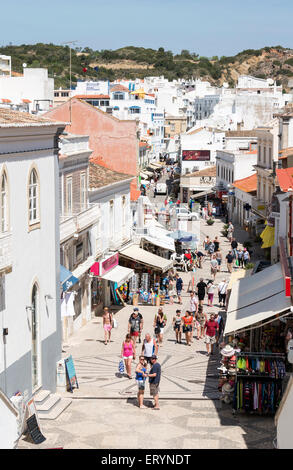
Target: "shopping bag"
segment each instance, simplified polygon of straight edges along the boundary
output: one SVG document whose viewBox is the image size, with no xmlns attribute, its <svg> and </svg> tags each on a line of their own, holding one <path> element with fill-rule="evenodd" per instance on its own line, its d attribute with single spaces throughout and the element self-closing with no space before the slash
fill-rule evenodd
<svg viewBox="0 0 293 470">
<path fill-rule="evenodd" d="M 239 266 L 239 260 L 237 258 L 235 264 L 237 266 Z"/>
<path fill-rule="evenodd" d="M 114 317 L 113 322 L 113 328 L 118 328 L 118 322 Z"/>
<path fill-rule="evenodd" d="M 123 360 L 120 360 L 118 368 L 120 374 L 123 374 L 124 372 L 124 364 Z"/>
</svg>

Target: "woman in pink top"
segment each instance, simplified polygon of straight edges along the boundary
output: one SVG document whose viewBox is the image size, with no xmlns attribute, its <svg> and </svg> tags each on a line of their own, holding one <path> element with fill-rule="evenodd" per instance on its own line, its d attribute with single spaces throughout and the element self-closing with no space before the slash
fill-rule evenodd
<svg viewBox="0 0 293 470">
<path fill-rule="evenodd" d="M 133 358 L 135 361 L 136 355 L 136 353 L 134 344 L 130 334 L 127 334 L 125 340 L 122 344 L 121 357 L 122 358 L 124 359 L 125 365 L 126 370 L 128 378 L 130 379 L 132 378 L 131 373 L 131 363 Z"/>
</svg>

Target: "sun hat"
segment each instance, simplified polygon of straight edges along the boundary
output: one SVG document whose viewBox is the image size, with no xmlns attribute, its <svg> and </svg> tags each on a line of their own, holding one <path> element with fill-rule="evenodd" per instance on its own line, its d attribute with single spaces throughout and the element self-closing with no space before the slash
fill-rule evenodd
<svg viewBox="0 0 293 470">
<path fill-rule="evenodd" d="M 227 393 L 232 393 L 234 390 L 234 386 L 231 386 L 229 382 L 227 382 L 223 384 L 222 388 L 222 392 Z"/>
<path fill-rule="evenodd" d="M 152 355 L 151 358 L 152 359 L 157 359 L 157 356 L 156 355 Z"/>
<path fill-rule="evenodd" d="M 235 354 L 235 350 L 234 349 L 230 344 L 228 344 L 219 352 L 223 355 L 229 357 L 234 355 Z"/>
</svg>

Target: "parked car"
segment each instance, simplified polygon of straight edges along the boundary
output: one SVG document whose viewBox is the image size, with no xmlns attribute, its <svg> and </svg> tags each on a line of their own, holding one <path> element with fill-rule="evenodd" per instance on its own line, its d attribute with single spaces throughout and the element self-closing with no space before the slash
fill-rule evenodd
<svg viewBox="0 0 293 470">
<path fill-rule="evenodd" d="M 199 220 L 199 215 L 196 213 L 191 211 L 184 207 L 176 207 L 172 210 L 175 211 L 178 219 L 181 220 L 193 220 L 191 221 Z"/>
</svg>

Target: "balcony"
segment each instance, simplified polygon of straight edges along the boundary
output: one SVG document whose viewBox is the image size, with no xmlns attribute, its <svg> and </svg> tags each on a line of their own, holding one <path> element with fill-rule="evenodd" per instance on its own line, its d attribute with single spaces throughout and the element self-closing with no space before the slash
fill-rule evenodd
<svg viewBox="0 0 293 470">
<path fill-rule="evenodd" d="M 80 232 L 93 225 L 97 222 L 101 215 L 100 206 L 101 205 L 92 203 L 93 204 L 88 204 L 87 208 L 79 212 L 73 214 L 60 216 L 60 243 L 64 242 L 67 239 L 72 237 L 76 233 Z"/>
<path fill-rule="evenodd" d="M 5 233 L 0 236 L 0 272 L 2 272 L 11 268 L 12 264 L 12 235 L 10 232 L 6 233 Z"/>
<path fill-rule="evenodd" d="M 252 208 L 256 213 L 265 218 L 268 214 L 268 208 L 267 203 L 259 199 L 253 198 L 252 201 Z"/>
</svg>

